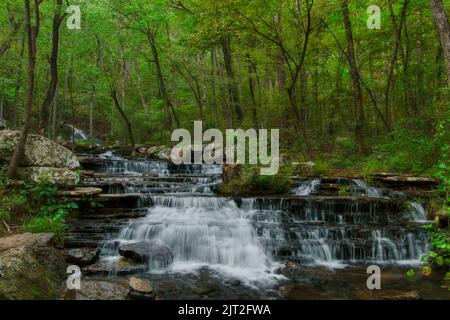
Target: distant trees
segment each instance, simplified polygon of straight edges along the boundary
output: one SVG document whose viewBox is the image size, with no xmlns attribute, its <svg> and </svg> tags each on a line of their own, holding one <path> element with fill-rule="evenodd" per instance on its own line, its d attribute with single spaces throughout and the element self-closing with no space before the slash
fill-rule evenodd
<svg viewBox="0 0 450 320">
<path fill-rule="evenodd" d="M 446 9 L 442 0 L 390 0 L 379 3 L 383 16 L 381 29 L 368 29 L 366 22 L 367 6 L 374 4 L 368 0 L 355 1 L 341 0 L 320 1 L 312 0 L 231 0 L 227 1 L 105 0 L 81 2 L 81 30 L 73 30 L 64 27 L 66 1 L 62 0 L 42 1 L 29 0 L 31 7 L 42 2 L 40 23 L 48 32 L 39 34 L 39 51 L 34 60 L 36 78 L 31 89 L 24 70 L 28 41 L 21 43 L 27 34 L 23 27 L 25 12 L 12 1 L 4 1 L 0 6 L 0 28 L 5 31 L 0 37 L 0 84 L 3 115 L 13 127 L 20 127 L 19 118 L 28 119 L 23 131 L 32 130 L 55 138 L 56 123 L 62 121 L 73 124 L 106 141 L 129 141 L 160 144 L 167 143 L 171 131 L 177 127 L 191 128 L 193 120 L 203 119 L 205 125 L 225 129 L 229 127 L 280 128 L 282 141 L 288 149 L 301 150 L 307 158 L 332 151 L 344 137 L 362 154 L 367 154 L 376 142 L 390 140 L 401 130 L 421 130 L 429 136 L 441 115 L 445 96 L 440 89 L 450 76 L 450 31 Z M 35 12 L 32 8 L 31 24 L 35 27 Z M 116 91 L 117 105 L 112 94 L 112 87 Z"/>
</svg>

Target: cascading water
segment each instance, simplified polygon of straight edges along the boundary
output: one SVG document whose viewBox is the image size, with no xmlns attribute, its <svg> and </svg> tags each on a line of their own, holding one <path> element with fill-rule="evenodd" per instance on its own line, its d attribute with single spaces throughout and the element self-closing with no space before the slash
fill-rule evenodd
<svg viewBox="0 0 450 320">
<path fill-rule="evenodd" d="M 412 221 L 418 222 L 421 223 L 425 223 L 429 222 L 426 217 L 425 210 L 423 206 L 420 202 L 415 201 L 413 202 L 409 202 L 407 207 L 408 209 L 407 213 Z"/>
<path fill-rule="evenodd" d="M 225 276 L 229 276 L 239 279 L 245 283 L 251 284 L 255 282 L 268 284 L 282 277 L 272 272 L 280 265 L 273 261 L 258 238 L 246 211 L 239 208 L 233 200 L 213 196 L 205 193 L 204 188 L 217 183 L 217 174 L 221 172 L 220 166 L 210 166 L 186 165 L 172 169 L 167 162 L 165 166 L 146 161 L 140 162 L 124 160 L 109 162 L 102 169 L 107 172 L 114 172 L 121 171 L 129 175 L 144 174 L 148 169 L 160 176 L 171 176 L 180 178 L 180 174 L 189 181 L 183 183 L 191 186 L 187 192 L 173 193 L 169 184 L 161 195 L 157 195 L 153 192 L 148 192 L 152 205 L 146 209 L 147 213 L 144 218 L 132 220 L 119 234 L 114 240 L 106 243 L 102 251 L 102 259 L 112 261 L 119 258 L 118 247 L 123 244 L 153 240 L 158 241 L 166 245 L 172 250 L 174 257 L 173 264 L 157 270 L 152 267 L 150 272 L 193 272 L 201 268 L 206 267 Z M 198 175 L 203 175 L 203 178 L 190 179 Z M 124 171 L 120 168 L 133 169 Z"/>
<path fill-rule="evenodd" d="M 247 283 L 269 283 L 281 277 L 273 271 L 280 266 L 276 261 L 291 260 L 306 264 L 316 264 L 336 267 L 349 264 L 384 263 L 415 263 L 428 250 L 428 240 L 420 224 L 424 214 L 420 204 L 411 203 L 407 212 L 395 206 L 394 202 L 377 191 L 371 196 L 370 190 L 362 180 L 342 180 L 341 183 L 364 191 L 351 198 L 316 196 L 322 182 L 318 179 L 301 183 L 290 195 L 282 196 L 228 199 L 214 195 L 213 189 L 221 180 L 221 166 L 187 165 L 176 166 L 166 161 L 139 159 L 125 159 L 108 153 L 101 155 L 102 161 L 97 171 L 112 174 L 106 178 L 101 175 L 93 181 L 94 185 L 102 184 L 106 193 L 141 193 L 141 209 L 146 211 L 144 217 L 132 219 L 110 240 L 106 241 L 101 256 L 103 260 L 116 261 L 120 258 L 118 247 L 123 244 L 145 241 L 157 241 L 166 245 L 172 250 L 174 257 L 173 264 L 156 269 L 152 265 L 148 270 L 153 273 L 170 272 L 194 272 L 204 267 L 226 276 L 237 278 Z"/>
<path fill-rule="evenodd" d="M 320 185 L 321 181 L 318 179 L 312 179 L 314 180 L 309 180 L 300 182 L 298 186 L 291 191 L 292 194 L 303 196 L 309 195 L 313 193 L 317 190 Z"/>
</svg>

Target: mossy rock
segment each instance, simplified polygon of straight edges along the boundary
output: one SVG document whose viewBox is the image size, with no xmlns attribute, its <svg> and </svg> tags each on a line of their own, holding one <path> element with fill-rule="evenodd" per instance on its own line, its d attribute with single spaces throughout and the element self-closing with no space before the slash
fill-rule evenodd
<svg viewBox="0 0 450 320">
<path fill-rule="evenodd" d="M 10 248 L 4 251 L 0 252 L 0 300 L 33 300 L 37 299 L 42 300 L 54 299 L 58 298 L 59 288 L 65 276 L 65 264 L 63 256 L 59 250 L 51 246 L 38 244 L 29 246 L 26 245 Z"/>
</svg>

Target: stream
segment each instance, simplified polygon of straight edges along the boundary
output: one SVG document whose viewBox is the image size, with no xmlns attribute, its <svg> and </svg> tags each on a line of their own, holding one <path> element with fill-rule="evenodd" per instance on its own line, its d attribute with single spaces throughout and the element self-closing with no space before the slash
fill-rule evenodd
<svg viewBox="0 0 450 320">
<path fill-rule="evenodd" d="M 91 155 L 82 162 L 83 169 L 92 171 L 90 175 L 84 178 L 83 185 L 103 188 L 101 207 L 81 209 L 80 214 L 70 222 L 70 229 L 65 240 L 66 247 L 73 248 L 99 247 L 101 251 L 97 268 L 89 268 L 88 279 L 124 282 L 131 273 L 150 279 L 162 299 L 367 299 L 377 295 L 366 288 L 367 266 L 375 264 L 382 268 L 383 294 L 395 294 L 417 289 L 421 297 L 446 298 L 449 293 L 440 288 L 440 275 L 434 274 L 427 280 L 418 275 L 413 279 L 406 277 L 406 270 L 420 266 L 420 258 L 428 251 L 428 239 L 423 226 L 426 221 L 425 210 L 420 202 L 410 200 L 398 201 L 400 191 L 368 187 L 363 180 L 339 178 L 334 183 L 348 187 L 349 195 L 320 195 L 322 180 L 317 178 L 298 181 L 289 194 L 278 196 L 244 197 L 228 198 L 217 195 L 215 191 L 221 180 L 222 167 L 217 165 L 175 165 L 167 161 L 142 159 L 127 159 L 109 152 L 95 156 Z M 119 246 L 142 241 L 155 241 L 169 247 L 173 254 L 173 262 L 161 264 L 147 263 L 145 269 L 123 270 L 117 267 L 123 259 L 119 253 Z"/>
</svg>

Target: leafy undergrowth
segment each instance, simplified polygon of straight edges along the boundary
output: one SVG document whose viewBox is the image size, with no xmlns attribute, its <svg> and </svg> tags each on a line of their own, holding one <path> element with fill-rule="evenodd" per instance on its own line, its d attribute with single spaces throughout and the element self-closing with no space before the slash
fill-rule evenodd
<svg viewBox="0 0 450 320">
<path fill-rule="evenodd" d="M 7 235 L 14 232 L 19 232 L 26 231 L 35 233 L 46 232 L 51 232 L 55 233 L 56 241 L 62 243 L 64 234 L 67 227 L 65 221 L 66 216 L 73 210 L 79 208 L 76 203 L 63 198 L 56 197 L 58 187 L 47 184 L 14 184 L 7 180 L 5 176 L 5 168 L 0 168 L 0 221 L 2 225 L 3 235 Z"/>
<path fill-rule="evenodd" d="M 290 165 L 288 165 L 281 167 L 278 173 L 274 175 L 261 175 L 259 167 L 247 165 L 242 165 L 240 168 L 239 173 L 237 173 L 230 179 L 224 181 L 220 188 L 219 192 L 224 195 L 260 195 L 283 194 L 288 192 L 292 186 L 293 183 L 292 178 L 292 169 Z"/>
<path fill-rule="evenodd" d="M 445 269 L 446 273 L 442 287 L 450 291 L 450 204 L 450 146 L 446 144 L 441 147 L 441 153 L 440 160 L 435 169 L 435 175 L 440 181 L 439 191 L 445 196 L 436 200 L 434 212 L 434 223 L 424 226 L 428 231 L 427 233 L 431 240 L 429 253 L 421 259 L 427 265 L 421 268 L 424 276 L 430 276 L 434 268 Z M 410 270 L 407 275 L 413 277 L 416 270 Z"/>
</svg>

